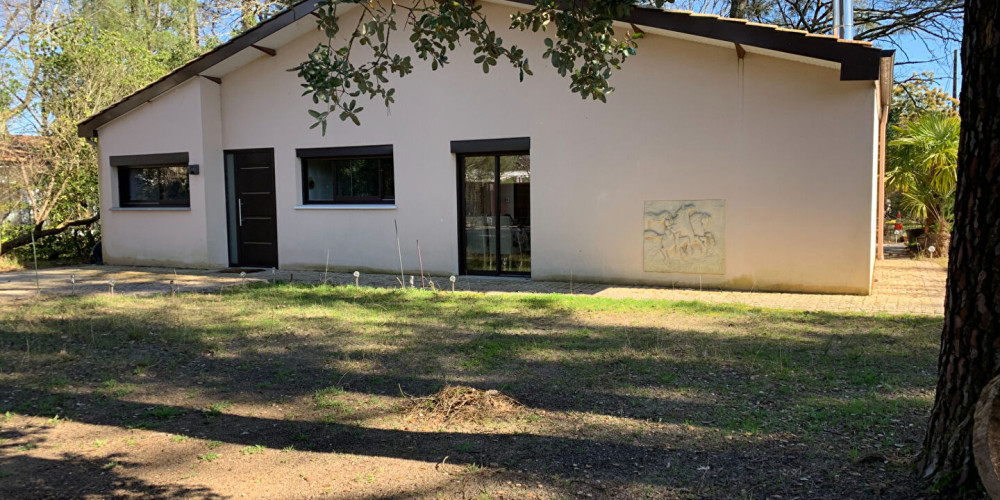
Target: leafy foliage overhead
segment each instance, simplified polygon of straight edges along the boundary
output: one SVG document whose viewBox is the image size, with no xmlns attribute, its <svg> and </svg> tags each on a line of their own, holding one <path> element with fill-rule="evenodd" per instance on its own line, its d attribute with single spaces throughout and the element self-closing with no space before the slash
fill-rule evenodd
<svg viewBox="0 0 1000 500">
<path fill-rule="evenodd" d="M 391 43 L 393 32 L 406 31 L 416 57 L 427 62 L 434 71 L 449 63 L 449 56 L 463 42 L 471 43 L 473 60 L 487 73 L 500 62 L 511 65 L 522 78 L 533 73 L 523 48 L 505 42 L 496 29 L 488 23 L 480 3 L 457 0 L 418 0 L 407 4 L 350 0 L 330 0 L 318 10 L 319 24 L 327 39 L 316 47 L 305 62 L 295 68 L 303 81 L 304 95 L 310 95 L 319 108 L 309 112 L 325 135 L 328 118 L 333 115 L 360 125 L 359 115 L 363 110 L 356 99 L 363 97 L 380 100 L 387 108 L 393 103 L 395 90 L 390 84 L 390 76 L 404 77 L 414 70 L 412 56 L 395 50 Z M 546 32 L 544 58 L 550 62 L 558 74 L 570 78 L 570 90 L 582 97 L 603 101 L 614 89 L 608 80 L 629 56 L 634 55 L 642 32 L 636 29 L 617 34 L 613 25 L 614 19 L 628 16 L 635 3 L 631 0 L 596 0 L 585 4 L 538 0 L 531 9 L 511 14 L 508 28 L 519 31 Z M 651 4 L 661 8 L 668 0 L 653 0 Z M 371 52 L 357 54 L 362 46 Z"/>
</svg>

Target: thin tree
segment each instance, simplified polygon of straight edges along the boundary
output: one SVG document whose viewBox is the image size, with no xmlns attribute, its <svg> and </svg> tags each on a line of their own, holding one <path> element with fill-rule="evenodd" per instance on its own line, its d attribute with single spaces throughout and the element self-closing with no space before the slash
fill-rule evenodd
<svg viewBox="0 0 1000 500">
<path fill-rule="evenodd" d="M 39 80 L 39 68 L 33 62 L 40 46 L 47 40 L 58 17 L 56 9 L 42 0 L 0 0 L 0 61 L 0 140 L 5 139 L 8 134 L 8 122 L 26 111 L 33 103 L 34 92 Z"/>
<path fill-rule="evenodd" d="M 98 220 L 96 152 L 76 135 L 76 122 L 100 110 L 167 71 L 162 61 L 176 58 L 170 54 L 153 53 L 148 50 L 148 40 L 129 32 L 93 29 L 92 18 L 66 16 L 58 21 L 58 29 L 52 29 L 47 39 L 32 52 L 30 64 L 37 79 L 30 93 L 19 94 L 19 98 L 29 102 L 19 116 L 21 123 L 30 124 L 37 140 L 24 143 L 18 150 L 17 161 L 8 167 L 5 176 L 20 193 L 11 200 L 10 207 L 23 202 L 22 210 L 31 209 L 27 227 L 5 232 L 2 244 L 5 251 L 29 244 L 34 240 L 62 233 L 70 229 L 89 226 Z M 0 138 L 0 148 L 11 141 Z"/>
</svg>

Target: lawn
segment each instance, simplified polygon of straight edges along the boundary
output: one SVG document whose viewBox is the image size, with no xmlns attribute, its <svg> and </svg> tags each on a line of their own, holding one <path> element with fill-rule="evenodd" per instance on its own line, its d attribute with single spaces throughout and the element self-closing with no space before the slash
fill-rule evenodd
<svg viewBox="0 0 1000 500">
<path fill-rule="evenodd" d="M 299 285 L 253 285 L 211 294 L 146 297 L 72 297 L 0 304 L 0 497 L 217 497 L 482 498 L 909 498 L 916 494 L 911 469 L 932 399 L 941 318 L 788 312 L 686 302 L 620 300 L 558 295 L 498 295 Z"/>
</svg>

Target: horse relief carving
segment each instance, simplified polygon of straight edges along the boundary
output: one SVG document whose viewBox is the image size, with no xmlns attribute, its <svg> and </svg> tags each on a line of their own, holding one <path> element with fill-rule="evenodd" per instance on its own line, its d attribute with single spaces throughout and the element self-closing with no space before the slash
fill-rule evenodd
<svg viewBox="0 0 1000 500">
<path fill-rule="evenodd" d="M 673 272 L 719 274 L 725 273 L 724 257 L 725 200 L 679 200 L 675 201 L 646 201 L 644 216 L 644 270 L 654 272 Z"/>
</svg>

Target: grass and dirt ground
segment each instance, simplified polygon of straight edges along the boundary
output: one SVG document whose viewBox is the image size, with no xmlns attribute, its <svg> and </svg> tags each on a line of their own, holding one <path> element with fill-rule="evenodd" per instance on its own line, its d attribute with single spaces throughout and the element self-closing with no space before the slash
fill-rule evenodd
<svg viewBox="0 0 1000 500">
<path fill-rule="evenodd" d="M 920 494 L 912 469 L 932 400 L 941 318 L 777 311 L 690 302 L 642 301 L 559 295 L 501 295 L 278 284 L 245 286 L 208 294 L 140 297 L 106 296 L 49 297 L 0 305 L 0 498 L 206 497 L 291 498 L 910 498 Z"/>
</svg>

